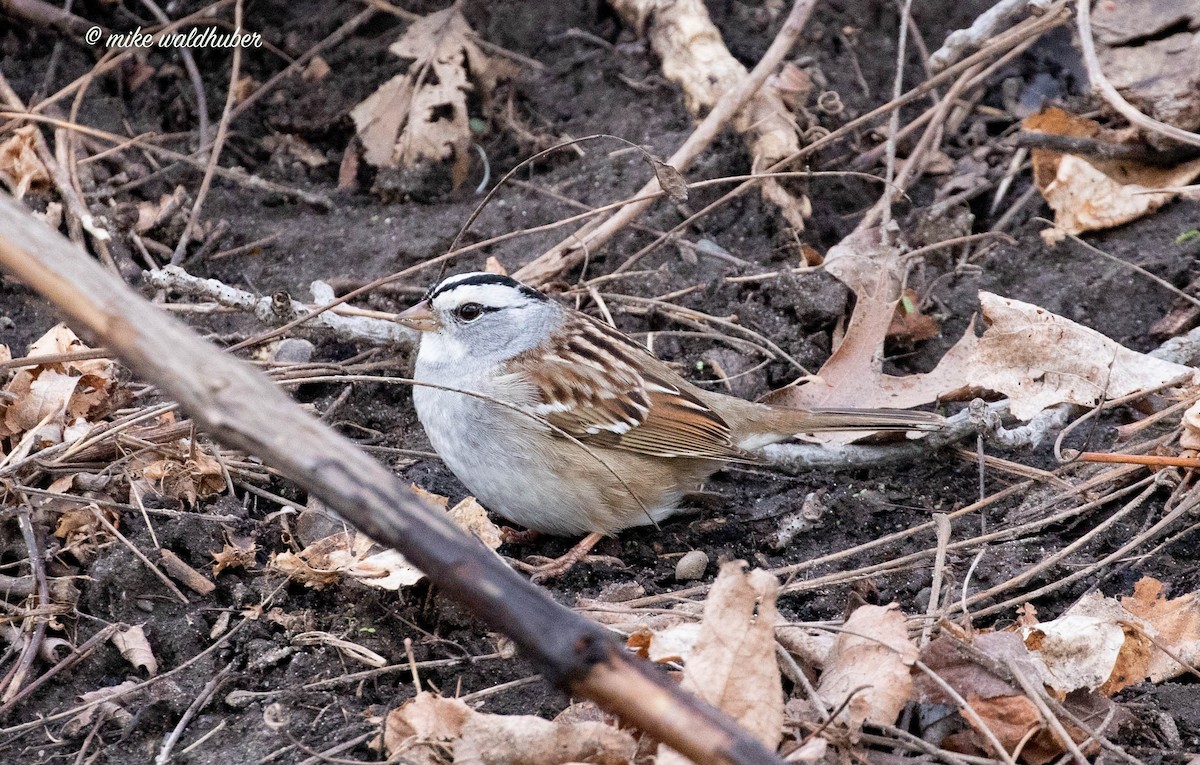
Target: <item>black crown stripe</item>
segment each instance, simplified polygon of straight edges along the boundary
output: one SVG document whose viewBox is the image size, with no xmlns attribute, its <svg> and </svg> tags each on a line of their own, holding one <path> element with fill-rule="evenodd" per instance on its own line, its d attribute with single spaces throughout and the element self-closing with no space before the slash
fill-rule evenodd
<svg viewBox="0 0 1200 765">
<path fill-rule="evenodd" d="M 432 300 L 442 294 L 463 286 L 490 285 L 504 285 L 518 290 L 527 297 L 543 301 L 548 300 L 548 297 L 539 291 L 522 284 L 507 276 L 488 273 L 477 273 L 463 279 L 449 283 L 445 280 L 431 288 L 426 296 L 426 300 Z"/>
</svg>

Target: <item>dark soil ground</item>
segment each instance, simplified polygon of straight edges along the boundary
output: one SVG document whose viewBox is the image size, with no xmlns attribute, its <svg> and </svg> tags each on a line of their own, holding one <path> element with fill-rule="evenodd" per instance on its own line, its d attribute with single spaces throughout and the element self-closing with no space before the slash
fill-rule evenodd
<svg viewBox="0 0 1200 765">
<path fill-rule="evenodd" d="M 82 693 L 126 679 L 129 665 L 108 645 L 0 719 L 0 762 L 148 762 L 207 681 L 228 669 L 212 702 L 192 719 L 175 751 L 184 763 L 295 762 L 373 731 L 378 717 L 414 693 L 406 671 L 302 691 L 306 684 L 364 669 L 328 647 L 292 647 L 286 627 L 266 618 L 250 621 L 218 650 L 203 654 L 218 618 L 266 602 L 306 626 L 353 640 L 402 665 L 407 637 L 416 660 L 462 660 L 421 670 L 422 681 L 447 693 L 478 693 L 534 674 L 522 659 L 468 659 L 495 653 L 499 640 L 425 582 L 397 595 L 345 584 L 316 592 L 259 569 L 221 573 L 214 593 L 181 606 L 123 545 L 111 544 L 83 567 L 78 609 L 60 622 L 77 645 L 109 622 L 143 623 L 163 672 L 200 658 L 154 686 L 125 727 L 102 729 L 95 740 L 63 735 L 61 723 L 12 729 L 71 707 Z M 183 264 L 191 272 L 264 295 L 283 290 L 304 301 L 312 280 L 366 281 L 439 255 L 477 204 L 478 161 L 466 186 L 452 190 L 444 168 L 387 177 L 363 167 L 357 192 L 335 192 L 338 163 L 354 132 L 348 111 L 398 69 L 387 48 L 403 26 L 395 17 L 381 13 L 325 55 L 332 72 L 320 83 L 289 79 L 233 125 L 226 160 L 273 181 L 330 194 L 337 204 L 331 212 L 217 181 L 207 199 L 202 218 L 229 223 L 222 250 L 275 235 L 264 248 L 221 259 L 191 258 Z M 673 571 L 680 554 L 697 548 L 710 554 L 709 582 L 719 560 L 740 558 L 771 568 L 846 549 L 978 500 L 977 465 L 948 451 L 902 467 L 785 476 L 736 468 L 717 475 L 708 487 L 723 496 L 719 506 L 604 541 L 597 552 L 620 557 L 627 567 L 584 566 L 549 587 L 568 606 L 632 580 L 649 595 L 680 588 Z M 561 138 L 608 132 L 668 157 L 694 125 L 673 85 L 662 79 L 655 57 L 599 3 L 467 2 L 467 15 L 484 38 L 542 63 L 544 71 L 526 67 L 505 97 L 536 140 L 519 140 L 496 118 L 478 138 L 496 178 L 534 151 Z M 964 269 L 947 253 L 932 254 L 910 283 L 942 324 L 939 338 L 892 350 L 895 371 L 927 370 L 968 325 L 980 289 L 1035 303 L 1144 352 L 1161 342 L 1150 327 L 1173 308 L 1175 297 L 1154 282 L 1070 243 L 1048 250 L 1033 216 L 1049 214 L 1039 199 L 1016 218 L 1016 244 L 991 247 Z M 796 250 L 776 211 L 747 194 L 702 220 L 690 239 L 711 239 L 750 267 L 661 247 L 641 263 L 647 274 L 605 284 L 610 292 L 654 297 L 702 283 L 677 303 L 718 316 L 736 315 L 812 370 L 820 366 L 852 298 L 836 280 L 820 272 L 736 285 L 721 277 L 796 265 Z M 816 62 L 847 107 L 842 115 L 821 117 L 830 129 L 887 100 L 892 88 L 898 13 L 891 2 L 821 2 L 798 53 Z M 79 122 L 120 133 L 193 130 L 195 99 L 178 63 L 156 51 L 146 58 L 157 74 L 130 93 L 113 77 L 98 78 L 80 108 Z M 1200 221 L 1200 204 L 1179 202 L 1140 222 L 1089 239 L 1093 244 L 1184 289 L 1199 276 L 1200 238 L 1175 242 Z M 1137 687 L 1122 694 L 1139 719 L 1119 739 L 1147 761 L 1183 761 L 1179 748 L 1200 752 L 1200 702 L 1191 679 Z M 632 194 L 648 177 L 640 157 L 596 141 L 579 154 L 562 152 L 520 172 L 522 181 L 591 206 Z M 91 69 L 94 54 L 57 32 L 0 20 L 0 69 L 24 100 L 41 87 L 54 56 L 50 92 Z M 404 386 L 355 383 L 333 419 L 346 434 L 378 446 L 429 450 Z M 1195 545 L 1184 539 L 1101 578 L 1088 577 L 1034 602 L 1041 615 L 1059 614 L 1089 588 L 1124 594 L 1140 575 L 1155 575 L 1178 593 L 1196 590 L 1200 567 Z M 837 618 L 855 597 L 917 609 L 931 577 L 926 566 L 861 582 L 785 596 L 781 610 L 797 621 Z M 360 11 L 359 4 L 249 2 L 245 25 L 294 57 Z M 853 179 L 818 179 L 808 187 L 815 211 L 802 241 L 823 251 L 846 235 L 879 194 L 879 185 Z M 472 227 L 469 242 L 555 220 L 578 211 L 527 186 L 506 188 Z M 1081 535 L 1095 518 L 990 550 L 973 575 L 975 588 L 1000 583 Z M 708 5 L 734 54 L 752 66 L 773 38 L 778 22 L 756 3 L 719 0 Z M 1049 74 L 1065 101 L 1082 99 L 1071 68 L 1061 63 L 1066 34 L 1037 45 L 997 75 L 982 103 L 1002 108 L 1001 81 Z M 159 543 L 202 571 L 225 540 L 221 525 L 187 512 L 154 520 Z M 254 537 L 264 552 L 289 549 L 277 504 L 240 495 L 203 502 L 200 513 L 238 516 L 236 533 Z M 42 299 L 10 281 L 0 290 L 1 338 L 16 354 L 57 321 Z M 992 3 L 930 1 L 913 4 L 917 27 L 931 50 Z M 535 681 L 481 696 L 484 711 L 554 715 L 569 700 Z M 1161 510 L 1162 494 L 1131 521 L 1025 586 L 1035 588 L 1115 549 Z M 662 335 L 655 344 L 659 354 L 690 369 L 716 347 L 727 367 L 760 361 L 708 339 Z M 828 508 L 815 528 L 780 551 L 768 544 L 780 516 L 816 490 Z M 464 490 L 437 459 L 388 455 L 405 478 L 457 500 Z M 742 174 L 749 162 L 740 140 L 726 135 L 688 174 L 694 179 Z M 478 267 L 491 254 L 512 271 L 560 238 L 555 232 L 508 241 L 452 268 Z M 1031 182 L 1025 172 L 995 215 L 989 191 L 947 213 L 973 216 L 972 231 L 986 231 Z M 262 138 L 277 133 L 297 134 L 331 161 L 315 169 L 263 148 Z M 224 98 L 229 63 L 224 51 L 197 51 L 214 121 Z M 735 393 L 750 398 L 795 379 L 798 370 L 777 360 L 737 381 Z M 959 158 L 980 142 L 996 142 L 1012 122 L 978 118 L 979 125 L 947 140 L 946 153 Z M 115 29 L 134 28 L 142 8 L 86 2 L 74 12 Z M 194 193 L 200 175 L 179 169 L 121 196 L 119 203 L 153 199 L 181 184 Z M 589 276 L 606 272 L 647 241 L 648 234 L 629 231 L 589 263 Z M 240 339 L 263 329 L 243 318 L 224 315 L 194 321 L 221 342 Z M 868 131 L 815 159 L 816 169 L 839 169 L 880 139 Z M 919 211 L 933 201 L 939 181 L 925 181 L 899 213 L 901 228 L 920 240 Z M 438 275 L 433 269 L 368 303 L 385 311 L 400 308 Z M 928 534 L 838 564 L 850 569 L 931 546 Z M 244 59 L 246 72 L 262 83 L 285 64 L 277 55 L 255 48 Z M 562 554 L 572 540 L 546 539 L 502 550 L 513 557 Z M 619 326 L 632 333 L 676 329 L 664 317 L 617 314 Z M 323 411 L 340 396 L 343 385 L 302 387 L 298 396 Z M 316 360 L 340 362 L 365 349 L 331 341 L 318 343 Z M 988 508 L 985 523 L 999 528 L 1022 502 L 1020 495 Z M 679 209 L 663 204 L 641 222 L 665 230 L 682 219 Z M 999 456 L 1043 468 L 1054 466 L 1045 448 Z M 153 546 L 143 523 L 127 517 L 124 532 L 142 550 Z M 0 564 L 22 559 L 24 548 L 19 535 L 3 539 Z M 1117 419 L 1086 434 L 1094 450 L 1111 444 Z M 364 740 L 336 754 L 354 760 L 378 760 Z M 995 470 L 986 477 L 989 492 L 1019 480 Z M 304 494 L 278 481 L 268 489 L 303 504 Z M 266 725 L 272 702 L 286 709 L 285 725 Z M 952 556 L 948 563 L 960 583 L 971 559 Z M 694 211 L 720 193 L 705 190 L 686 203 Z M 1006 166 L 1011 151 L 997 148 L 984 161 Z M 405 9 L 425 14 L 442 4 L 413 1 Z M 116 247 L 136 284 L 135 258 Z M 15 534 L 16 523 L 0 514 L 3 535 Z M 409 359 L 396 359 L 392 372 L 407 373 Z M 925 76 L 914 62 L 908 83 Z"/>
</svg>

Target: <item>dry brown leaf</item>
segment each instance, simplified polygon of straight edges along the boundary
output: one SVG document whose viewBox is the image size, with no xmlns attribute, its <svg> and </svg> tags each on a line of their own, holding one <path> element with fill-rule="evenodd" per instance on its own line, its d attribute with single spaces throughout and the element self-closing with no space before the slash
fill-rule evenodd
<svg viewBox="0 0 1200 765">
<path fill-rule="evenodd" d="M 891 407 L 906 408 L 941 400 L 957 400 L 988 390 L 1010 397 L 1012 415 L 1025 421 L 1046 408 L 1063 402 L 1088 406 L 1170 383 L 1187 384 L 1193 382 L 1195 370 L 1129 350 L 1098 332 L 1030 304 L 980 292 L 981 313 L 988 326 L 981 338 L 970 329 L 947 353 L 932 372 L 901 377 L 885 375 L 864 338 L 882 336 L 895 308 L 886 303 L 865 312 L 856 311 L 842 344 L 820 371 L 818 380 L 776 392 L 770 399 L 772 403 L 802 407 L 827 406 Z"/>
<path fill-rule="evenodd" d="M 1088 593 L 1058 619 L 1022 627 L 1026 645 L 1043 661 L 1041 680 L 1062 695 L 1080 689 L 1095 689 L 1107 697 L 1126 687 L 1145 681 L 1160 682 L 1189 671 L 1170 654 L 1193 666 L 1200 660 L 1200 605 L 1194 592 L 1172 600 L 1165 597 L 1162 582 L 1145 576 L 1135 586 L 1134 594 L 1117 600 L 1096 592 Z"/>
<path fill-rule="evenodd" d="M 374 588 L 393 590 L 412 585 L 424 578 L 424 574 L 411 564 L 398 552 L 378 546 L 367 536 L 357 532 L 340 532 L 317 540 L 298 553 L 285 552 L 273 556 L 270 565 L 296 580 L 318 589 L 347 577 Z M 500 529 L 487 517 L 485 509 L 472 497 L 467 497 L 447 512 L 452 522 L 482 541 L 490 549 L 495 550 L 501 543 Z M 448 498 L 430 492 L 415 484 L 409 487 L 423 501 L 444 511 L 448 504 Z"/>
<path fill-rule="evenodd" d="M 115 367 L 110 359 L 53 361 L 19 369 L 4 387 L 5 396 L 0 401 L 0 437 L 23 436 L 20 447 L 10 459 L 16 459 L 45 446 L 76 440 L 91 429 L 90 418 L 108 408 L 116 386 Z M 59 323 L 28 347 L 28 357 L 48 356 L 77 353 L 90 350 L 69 328 Z"/>
<path fill-rule="evenodd" d="M 657 627 L 644 625 L 632 632 L 626 642 L 627 647 L 635 650 L 641 657 L 657 663 L 678 662 L 687 662 L 695 649 L 701 633 L 701 625 L 696 622 L 679 622 Z"/>
<path fill-rule="evenodd" d="M 115 527 L 119 527 L 119 514 L 112 508 L 99 508 L 94 505 L 82 506 L 72 502 L 58 518 L 54 532 L 54 536 L 64 541 L 60 553 L 69 553 L 79 560 L 85 562 L 91 560 L 97 548 L 111 539 L 110 533 L 96 516 L 95 512 L 99 512 Z"/>
<path fill-rule="evenodd" d="M 410 483 L 409 489 L 416 495 L 418 499 L 431 506 L 443 510 L 447 510 L 449 503 L 448 497 L 431 492 L 414 483 Z"/>
<path fill-rule="evenodd" d="M 910 641 L 904 615 L 897 608 L 865 605 L 855 610 L 844 623 L 844 632 L 838 632 L 817 689 L 820 696 L 835 708 L 843 707 L 838 717 L 855 736 L 865 721 L 891 725 L 912 694 L 911 668 L 918 655 L 917 647 Z"/>
<path fill-rule="evenodd" d="M 563 763 L 592 763 L 596 765 L 630 765 L 637 751 L 637 744 L 630 733 L 603 722 L 585 721 L 571 723 L 550 721 L 530 715 L 515 716 L 486 714 L 474 714 L 469 717 L 463 726 L 461 738 L 454 744 L 454 765 L 559 765 Z"/>
<path fill-rule="evenodd" d="M 1043 238 L 1050 244 L 1060 241 L 1065 235 L 1105 229 L 1129 222 L 1156 210 L 1177 196 L 1175 192 L 1145 193 L 1152 190 L 1184 186 L 1200 175 L 1200 158 L 1168 168 L 1145 165 L 1130 161 L 1087 159 L 1046 149 L 1035 148 L 1032 152 L 1035 182 L 1042 195 L 1055 213 L 1056 228 L 1043 232 Z M 1100 133 L 1100 124 L 1070 114 L 1060 109 L 1052 108 L 1026 118 L 1022 126 L 1027 130 L 1074 137 L 1093 137 Z"/>
<path fill-rule="evenodd" d="M 469 122 L 467 94 L 477 87 L 482 97 L 487 99 L 500 80 L 512 76 L 512 67 L 505 61 L 487 56 L 474 41 L 473 31 L 456 5 L 415 20 L 389 50 L 398 57 L 412 60 L 406 72 L 389 80 L 351 112 L 367 163 L 379 167 L 410 167 L 422 160 L 442 161 L 455 160 L 454 176 L 464 176 L 472 137 Z"/>
<path fill-rule="evenodd" d="M 114 632 L 111 638 L 112 643 L 116 646 L 123 658 L 136 668 L 145 670 L 148 676 L 156 676 L 158 666 L 151 647 L 141 625 L 136 625 Z"/>
<path fill-rule="evenodd" d="M 461 529 L 476 537 L 487 547 L 493 551 L 501 545 L 501 530 L 495 523 L 490 520 L 485 509 L 474 497 L 467 497 L 448 511 L 451 520 Z"/>
<path fill-rule="evenodd" d="M 1062 744 L 1043 722 L 1037 708 L 1010 673 L 1013 668 L 1025 677 L 1036 680 L 1045 674 L 1045 668 L 1036 655 L 1032 654 L 1020 636 L 1012 632 L 985 632 L 974 634 L 968 646 L 954 637 L 942 636 L 922 648 L 921 657 L 924 664 L 968 705 L 975 715 L 967 714 L 958 700 L 924 671 L 915 675 L 916 699 L 923 703 L 958 706 L 961 719 L 968 723 L 972 730 L 945 737 L 940 743 L 945 748 L 966 753 L 996 755 L 983 731 L 985 726 L 1011 754 L 1021 745 L 1021 761 L 1038 765 L 1048 762 L 1065 753 Z M 1064 701 L 1082 718 L 1096 724 L 1105 719 L 1111 703 L 1096 694 L 1079 692 Z M 1087 733 L 1067 723 L 1067 731 L 1078 744 L 1087 740 Z M 1031 731 L 1037 731 L 1026 741 Z"/>
<path fill-rule="evenodd" d="M 1060 617 L 1022 630 L 1026 645 L 1043 663 L 1042 681 L 1061 694 L 1082 688 L 1092 690 L 1103 687 L 1113 675 L 1126 641 L 1126 634 L 1120 623 L 1129 615 L 1117 602 L 1098 592 L 1091 592 Z M 1133 678 L 1132 683 L 1140 682 L 1144 674 L 1143 670 L 1141 677 Z"/>
<path fill-rule="evenodd" d="M 173 458 L 158 459 L 140 468 L 142 477 L 157 495 L 183 501 L 192 506 L 200 499 L 217 494 L 226 488 L 225 473 L 216 459 L 197 448 L 192 457 L 182 462 Z M 187 455 L 186 442 L 181 441 L 185 446 L 180 450 Z"/>
<path fill-rule="evenodd" d="M 416 765 L 441 765 L 450 759 L 443 754 L 460 736 L 467 719 L 476 713 L 464 703 L 455 699 L 443 698 L 427 692 L 420 692 L 416 696 L 388 714 L 384 722 L 382 733 L 375 743 L 389 758 L 399 759 L 400 754 L 406 762 Z"/>
<path fill-rule="evenodd" d="M 681 172 L 675 167 L 652 155 L 647 155 L 652 166 L 659 185 L 672 201 L 683 203 L 688 200 L 689 194 L 686 180 Z"/>
<path fill-rule="evenodd" d="M 776 597 L 779 583 L 772 575 L 759 569 L 746 573 L 744 561 L 723 564 L 707 598 L 696 644 L 687 660 L 682 687 L 726 713 L 772 751 L 778 746 L 782 733 L 784 703 L 781 678 L 775 656 Z M 688 762 L 681 755 L 664 746 L 659 746 L 658 765 Z"/>
<path fill-rule="evenodd" d="M 227 539 L 221 551 L 211 554 L 214 560 L 213 574 L 217 575 L 227 568 L 239 568 L 243 569 L 254 566 L 258 546 L 250 537 L 235 537 L 227 533 Z"/>
<path fill-rule="evenodd" d="M 1000 696 L 984 699 L 972 694 L 966 697 L 967 702 L 975 713 L 975 716 L 965 715 L 964 718 L 977 733 L 983 733 L 976 716 L 1008 752 L 1013 752 L 1021 743 L 1026 741 L 1031 731 L 1037 730 L 1043 726 L 1044 722 L 1034 702 L 1024 695 Z M 980 735 L 975 739 L 984 750 L 990 752 L 991 748 L 986 746 L 987 739 Z M 1022 749 L 1022 760 L 1028 762 L 1028 752 Z"/>
<path fill-rule="evenodd" d="M 795 657 L 801 665 L 818 672 L 823 670 L 834 645 L 835 635 L 829 631 L 807 628 L 789 624 L 781 624 L 776 627 L 776 639 L 780 645 Z"/>
<path fill-rule="evenodd" d="M 984 700 L 1002 696 L 1019 696 L 1024 694 L 1019 685 L 995 674 L 974 659 L 973 653 L 963 649 L 961 641 L 951 636 L 943 636 L 931 641 L 921 649 L 920 659 L 929 669 L 965 699 L 969 694 Z M 1040 672 L 1022 638 L 1018 634 L 1007 632 L 977 633 L 970 642 L 970 648 L 992 660 L 996 665 L 1003 666 L 1009 661 L 1016 662 L 1024 671 L 1040 677 Z M 926 674 L 922 672 L 915 675 L 914 681 L 917 698 L 924 703 L 954 705 L 955 701 L 942 687 Z"/>
<path fill-rule="evenodd" d="M 118 727 L 124 727 L 133 721 L 133 714 L 126 709 L 127 696 L 138 684 L 132 680 L 128 680 L 118 685 L 102 688 L 79 695 L 82 704 L 88 705 L 63 725 L 63 733 L 70 737 L 76 736 L 92 725 L 96 719 L 114 721 Z"/>
<path fill-rule="evenodd" d="M 49 175 L 45 166 L 37 155 L 34 135 L 37 127 L 30 125 L 14 129 L 12 136 L 0 144 L 0 178 L 15 198 L 21 200 L 30 189 L 49 185 Z"/>
<path fill-rule="evenodd" d="M 632 761 L 637 746 L 630 734 L 605 723 L 594 721 L 549 721 L 537 717 L 496 715 L 475 712 L 462 702 L 423 692 L 386 716 L 382 733 L 375 743 L 389 758 L 419 765 L 473 764 L 488 765 L 557 765 L 570 762 L 585 762 L 600 765 L 626 765 Z"/>
<path fill-rule="evenodd" d="M 298 553 L 280 553 L 272 558 L 270 566 L 307 586 L 319 589 L 348 577 L 366 585 L 382 589 L 394 590 L 414 584 L 425 576 L 394 550 L 379 548 L 366 536 L 358 532 L 340 532 L 316 541 Z"/>
<path fill-rule="evenodd" d="M 5 428 L 12 433 L 23 433 L 37 427 L 41 427 L 43 436 L 51 443 L 58 443 L 60 439 L 49 437 L 49 426 L 57 427 L 60 433 L 66 422 L 67 407 L 80 378 L 47 368 L 35 376 L 27 370 L 21 370 L 6 389 L 17 397 L 8 407 L 5 417 Z"/>
<path fill-rule="evenodd" d="M 1157 683 L 1188 671 L 1158 646 L 1165 645 L 1180 659 L 1194 667 L 1200 664 L 1200 604 L 1197 593 L 1190 593 L 1175 599 L 1167 599 L 1164 594 L 1163 583 L 1151 577 L 1144 577 L 1136 583 L 1133 595 L 1121 598 L 1121 605 L 1128 611 L 1152 626 L 1154 640 L 1157 644 L 1150 648 L 1151 654 L 1146 670 L 1146 679 Z"/>
</svg>

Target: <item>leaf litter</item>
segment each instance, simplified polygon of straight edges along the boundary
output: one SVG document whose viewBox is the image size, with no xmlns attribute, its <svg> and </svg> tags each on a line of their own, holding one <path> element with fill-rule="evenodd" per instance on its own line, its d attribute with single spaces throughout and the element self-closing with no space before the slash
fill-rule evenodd
<svg viewBox="0 0 1200 765">
<path fill-rule="evenodd" d="M 1057 618 L 1043 622 L 1028 618 L 1021 620 L 1019 632 L 960 631 L 954 625 L 942 624 L 943 632 L 953 637 L 941 637 L 919 648 L 920 661 L 941 675 L 975 713 L 966 716 L 957 698 L 943 692 L 933 703 L 956 708 L 960 731 L 940 741 L 949 751 L 996 756 L 984 731 L 1000 738 L 1006 751 L 1022 761 L 1039 764 L 1067 751 L 1049 728 L 1045 713 L 1014 675 L 1013 666 L 1018 674 L 1037 677 L 1058 697 L 1057 702 L 1104 733 L 1105 713 L 1093 714 L 1104 706 L 1089 707 L 1080 700 L 1093 701 L 1143 678 L 1156 682 L 1178 674 L 1182 665 L 1168 653 L 1194 664 L 1194 634 L 1192 597 L 1165 598 L 1162 583 L 1144 581 L 1136 585 L 1134 595 L 1118 599 L 1092 594 Z M 1152 357 L 1136 354 L 1102 337 L 1087 336 L 1086 328 L 1031 305 L 994 295 L 980 296 L 986 328 L 983 337 L 973 337 L 975 343 L 987 345 L 997 368 L 979 369 L 986 361 L 977 348 L 971 349 L 970 361 L 957 361 L 948 371 L 958 374 L 924 388 L 927 403 L 986 391 L 1012 398 L 1014 413 L 1033 414 L 1049 403 L 1068 402 L 1091 405 L 1104 398 L 1115 398 L 1125 384 L 1131 394 L 1160 384 L 1171 371 L 1171 367 L 1152 368 L 1145 378 L 1139 377 Z M 821 694 L 820 705 L 808 698 L 801 706 L 797 687 L 786 688 L 793 697 L 784 716 L 787 725 L 808 726 L 810 738 L 802 747 L 828 741 L 834 746 L 865 758 L 877 752 L 847 745 L 846 733 L 855 735 L 888 724 L 889 713 L 900 699 L 909 699 L 900 706 L 911 712 L 918 700 L 926 701 L 915 688 L 906 697 L 902 671 L 894 664 L 908 665 L 913 688 L 923 687 L 927 675 L 913 670 L 912 654 L 918 647 L 904 636 L 906 620 L 895 607 L 862 606 L 854 610 L 836 633 L 812 625 L 787 625 L 776 616 L 773 627 L 780 644 L 787 646 L 797 663 L 811 676 Z M 664 662 L 683 663 L 685 675 L 700 677 L 697 683 L 708 683 L 717 700 L 736 701 L 742 694 L 728 692 L 731 680 L 721 666 L 737 663 L 738 659 L 715 652 L 712 634 L 733 634 L 768 621 L 760 618 L 763 608 L 774 609 L 774 594 L 764 595 L 765 589 L 752 589 L 755 593 L 720 609 L 727 622 L 722 628 L 709 628 L 707 614 L 704 623 L 696 622 L 695 609 L 681 604 L 666 614 L 642 615 L 632 608 L 612 624 L 621 631 L 638 622 L 666 625 L 658 632 L 654 626 L 647 626 L 649 655 Z M 629 761 L 637 755 L 628 753 L 628 743 L 624 739 L 610 744 L 612 751 L 601 755 L 575 751 L 564 752 L 563 741 L 580 735 L 575 728 L 557 728 L 546 734 L 546 721 L 532 722 L 534 718 L 512 717 L 499 722 L 477 712 L 465 723 L 452 723 L 461 714 L 448 704 L 443 712 L 439 698 L 435 715 L 451 719 L 442 732 L 404 734 L 404 741 L 413 736 L 433 742 L 430 761 L 447 761 L 448 745 L 454 748 L 454 761 L 488 761 L 481 750 L 500 740 L 500 730 L 507 727 L 533 730 L 549 761 L 578 757 L 590 761 L 602 761 L 591 757 L 612 757 L 614 761 Z M 840 365 L 822 369 L 821 379 L 835 379 L 838 374 L 851 381 L 858 372 L 887 378 L 882 372 L 882 339 L 911 331 L 901 321 L 913 315 L 877 299 L 872 307 L 870 295 L 896 294 L 891 290 L 872 293 L 857 290 L 860 305 L 875 312 L 866 325 L 851 326 L 859 332 Z M 190 505 L 205 498 L 214 498 L 225 484 L 216 487 L 217 459 L 201 452 L 203 465 L 186 466 L 186 460 L 164 457 L 150 475 L 143 473 L 146 483 L 137 485 L 160 498 Z M 13 420 L 27 429 L 37 429 L 37 439 L 28 452 L 54 445 L 53 438 L 47 438 L 36 428 L 45 415 L 56 413 L 64 391 L 56 390 L 56 385 L 66 388 L 69 384 L 50 375 L 37 392 L 26 391 L 28 411 Z M 1059 335 L 1077 337 L 1079 357 L 1106 356 L 1113 360 L 1083 369 L 1071 367 L 1046 367 L 1045 355 L 1016 356 L 1014 351 L 1040 344 L 1058 348 L 1048 340 Z M 451 50 L 444 58 L 467 71 L 467 80 L 452 71 L 445 81 L 457 86 L 458 94 L 430 94 L 428 104 L 445 97 L 437 106 L 454 106 L 467 101 L 457 97 L 480 84 L 469 81 L 476 69 L 465 47 L 461 55 Z M 254 566 L 257 550 L 252 541 L 242 540 L 227 544 L 216 564 L 225 567 Z M 403 139 L 398 131 L 391 144 L 381 143 L 373 146 L 377 158 L 385 149 L 392 162 L 400 161 Z M 440 146 L 438 159 L 451 159 L 457 164 L 462 161 L 461 136 Z M 370 555 L 372 548 L 364 546 L 368 541 L 353 537 L 337 542 L 352 553 Z M 1092 639 L 1103 636 L 1095 648 L 1089 642 L 1083 651 L 1092 661 L 1079 665 L 1066 660 L 1079 658 L 1081 650 L 1072 640 Z M 821 716 L 813 710 L 822 704 L 828 712 L 840 712 L 834 724 L 819 731 Z M 73 511 L 60 512 L 61 505 L 42 504 L 42 508 L 51 508 L 66 534 Z M 168 487 L 168 478 L 178 472 L 197 473 L 180 488 Z M 1086 735 L 1069 720 L 1065 724 L 1073 738 L 1083 747 Z M 96 507 L 89 506 L 73 512 L 76 520 L 94 519 Z M 861 672 L 863 684 L 846 689 L 847 683 L 854 681 L 853 671 L 875 667 L 875 674 Z M 174 453 L 194 452 L 194 446 L 187 439 L 173 442 Z M 104 530 L 90 529 L 96 540 L 82 543 L 80 547 L 104 545 Z M 391 570 L 389 561 L 365 578 L 386 578 Z M 470 507 L 461 514 L 470 518 L 464 525 L 475 523 L 482 513 Z M 66 444 L 79 437 L 67 425 L 60 440 Z M 952 657 L 937 658 L 931 648 L 935 645 L 946 647 Z M 716 653 L 715 662 L 706 669 L 700 659 L 709 651 Z M 462 731 L 477 722 L 482 735 L 473 737 Z M 853 639 L 853 632 L 871 634 L 876 640 L 859 640 Z M 69 482 L 60 488 L 66 492 L 84 492 Z M 784 742 L 785 749 L 804 740 L 797 737 Z M 774 662 L 760 653 L 753 656 L 774 667 Z M 120 520 L 118 512 L 106 516 L 115 526 Z M 518 749 L 536 750 L 523 738 Z M 960 386 L 943 396 L 944 389 L 954 382 Z M 954 646 L 969 646 L 975 653 L 957 651 Z M 1093 740 L 1085 751 L 1091 755 L 1097 745 Z M 927 335 L 932 329 L 926 323 L 919 329 Z M 120 494 L 99 494 L 96 499 L 111 498 Z M 412 56 L 411 73 L 421 56 Z M 885 645 L 880 643 L 881 633 L 890 636 Z M 850 675 L 849 680 L 840 680 L 838 672 Z M 780 687 L 779 700 L 785 699 L 784 688 Z M 764 579 L 755 573 L 745 579 Z M 1001 335 L 1011 335 L 1006 346 Z M 862 397 L 852 403 L 865 406 Z M 821 381 L 812 379 L 803 388 Z M 212 480 L 202 491 L 199 485 Z M 281 147 L 294 152 L 294 145 Z M 805 713 L 792 713 L 803 706 Z M 793 756 L 807 749 L 794 749 Z M 1197 428 L 1188 425 L 1194 437 Z M 480 529 L 480 537 L 491 533 Z M 420 99 L 409 93 L 415 104 Z M 868 289 L 879 283 L 865 283 Z M 988 379 L 984 372 L 997 375 Z M 896 723 L 896 712 L 889 717 Z M 745 652 L 733 655 L 745 658 Z"/>
<path fill-rule="evenodd" d="M 298 552 L 283 552 L 272 555 L 270 567 L 307 586 L 320 589 L 347 579 L 378 589 L 393 590 L 410 587 L 425 578 L 425 574 L 411 564 L 397 551 L 379 546 L 363 533 L 346 529 L 314 541 Z M 448 498 L 431 493 L 414 485 L 413 489 L 427 502 L 444 511 L 459 528 L 480 540 L 487 549 L 495 551 L 501 544 L 500 529 L 488 517 L 485 509 L 472 497 L 468 497 L 447 510 Z"/>
<path fill-rule="evenodd" d="M 501 81 L 515 76 L 514 68 L 505 61 L 485 54 L 475 41 L 472 29 L 456 5 L 414 20 L 388 51 L 402 59 L 411 60 L 405 72 L 390 79 L 351 112 L 368 163 L 377 167 L 412 167 L 422 161 L 451 161 L 455 188 L 465 179 L 470 156 L 469 148 L 473 138 L 468 110 L 468 94 L 475 91 L 486 101 Z"/>
</svg>

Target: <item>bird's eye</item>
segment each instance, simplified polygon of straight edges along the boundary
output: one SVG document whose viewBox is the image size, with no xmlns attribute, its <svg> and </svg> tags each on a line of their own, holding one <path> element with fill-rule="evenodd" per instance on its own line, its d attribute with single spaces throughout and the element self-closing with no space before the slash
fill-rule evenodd
<svg viewBox="0 0 1200 765">
<path fill-rule="evenodd" d="M 483 307 L 477 303 L 465 303 L 456 310 L 457 317 L 461 320 L 469 322 L 478 319 L 483 313 Z"/>
</svg>

